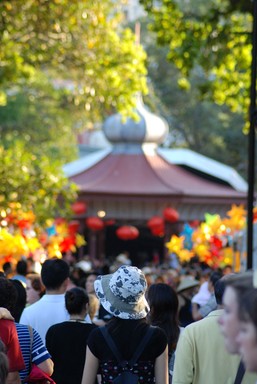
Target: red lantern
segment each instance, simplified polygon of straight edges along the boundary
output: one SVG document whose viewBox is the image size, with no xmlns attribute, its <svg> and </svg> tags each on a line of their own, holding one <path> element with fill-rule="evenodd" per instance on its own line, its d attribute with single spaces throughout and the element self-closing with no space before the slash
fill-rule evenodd
<svg viewBox="0 0 257 384">
<path fill-rule="evenodd" d="M 78 215 L 81 214 L 85 213 L 87 208 L 87 207 L 86 203 L 80 201 L 76 201 L 78 202 L 73 203 L 71 207 L 73 212 Z"/>
<path fill-rule="evenodd" d="M 165 230 L 164 224 L 162 225 L 151 228 L 151 232 L 153 236 L 157 236 L 161 237 L 164 236 Z"/>
<path fill-rule="evenodd" d="M 148 220 L 147 225 L 150 229 L 152 229 L 158 227 L 164 226 L 164 221 L 162 217 L 156 216 L 154 216 Z"/>
<path fill-rule="evenodd" d="M 164 209 L 163 214 L 164 218 L 167 222 L 174 223 L 178 221 L 179 219 L 179 213 L 174 209 L 170 207 L 168 207 Z"/>
<path fill-rule="evenodd" d="M 139 232 L 137 228 L 133 226 L 128 226 L 124 225 L 117 229 L 116 232 L 117 237 L 118 237 L 123 240 L 132 240 L 136 239 L 139 235 Z"/>
<path fill-rule="evenodd" d="M 86 224 L 88 227 L 89 228 L 94 231 L 99 231 L 103 229 L 104 227 L 104 223 L 100 218 L 96 217 L 90 217 L 86 219 Z"/>
</svg>

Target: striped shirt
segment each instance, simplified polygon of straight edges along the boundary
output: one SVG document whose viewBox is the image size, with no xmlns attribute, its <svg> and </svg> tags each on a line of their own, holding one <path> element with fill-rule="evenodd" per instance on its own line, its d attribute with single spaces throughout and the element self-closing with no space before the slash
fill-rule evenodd
<svg viewBox="0 0 257 384">
<path fill-rule="evenodd" d="M 51 357 L 42 340 L 40 336 L 37 331 L 33 328 L 33 334 L 32 349 L 31 344 L 30 332 L 27 325 L 19 324 L 20 323 L 15 323 L 17 331 L 19 341 L 22 353 L 26 368 L 19 372 L 21 380 L 28 376 L 30 369 L 31 361 L 37 365 L 41 363 Z"/>
</svg>

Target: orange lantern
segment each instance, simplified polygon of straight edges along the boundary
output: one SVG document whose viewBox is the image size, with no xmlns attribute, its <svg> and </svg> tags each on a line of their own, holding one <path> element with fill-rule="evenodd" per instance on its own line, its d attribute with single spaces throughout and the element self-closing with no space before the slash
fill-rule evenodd
<svg viewBox="0 0 257 384">
<path fill-rule="evenodd" d="M 174 209 L 170 207 L 168 207 L 164 209 L 163 214 L 164 219 L 168 222 L 173 223 L 177 222 L 179 219 L 179 213 Z"/>
<path fill-rule="evenodd" d="M 86 224 L 90 230 L 91 229 L 93 231 L 99 231 L 103 229 L 104 227 L 104 223 L 100 218 L 96 217 L 90 217 L 86 219 Z"/>
<path fill-rule="evenodd" d="M 122 240 L 132 240 L 136 239 L 139 235 L 139 232 L 137 228 L 133 226 L 128 226 L 124 225 L 117 229 L 116 232 L 117 237 L 121 239 Z"/>
<path fill-rule="evenodd" d="M 78 202 L 73 203 L 71 207 L 73 212 L 78 215 L 81 214 L 85 213 L 87 208 L 87 207 L 86 203 L 80 201 L 76 201 Z"/>
</svg>

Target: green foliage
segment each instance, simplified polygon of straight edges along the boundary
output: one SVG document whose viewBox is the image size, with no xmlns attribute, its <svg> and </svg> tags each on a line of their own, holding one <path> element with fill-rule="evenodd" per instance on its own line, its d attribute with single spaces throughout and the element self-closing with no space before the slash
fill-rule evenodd
<svg viewBox="0 0 257 384">
<path fill-rule="evenodd" d="M 7 105 L 0 107 L 0 133 L 2 140 L 2 145 L 8 148 L 13 146 L 13 141 L 22 139 L 26 144 L 26 149 L 35 154 L 43 153 L 54 160 L 60 159 L 64 163 L 68 162 L 74 159 L 76 155 L 76 130 L 72 129 L 74 116 L 71 113 L 69 106 L 69 94 L 65 90 L 59 91 L 55 90 L 45 77 L 39 75 L 35 78 L 30 80 L 30 87 L 24 87 L 22 91 L 17 91 L 7 96 Z"/>
<path fill-rule="evenodd" d="M 202 0 L 190 1 L 163 0 L 156 2 L 145 0 L 140 0 L 152 18 L 150 29 L 155 32 L 159 44 L 169 47 L 168 58 L 179 69 L 183 76 L 189 79 L 194 70 L 200 68 L 205 80 L 199 88 L 202 99 L 211 99 L 221 105 L 225 103 L 235 112 L 242 112 L 247 113 L 249 104 L 250 70 L 251 58 L 251 33 L 252 17 L 248 12 L 250 7 L 246 7 L 244 1 L 227 1 L 213 0 L 206 3 Z"/>
<path fill-rule="evenodd" d="M 145 102 L 149 105 L 151 110 L 155 110 L 157 114 L 165 117 L 169 124 L 170 130 L 170 140 L 165 144 L 174 147 L 185 147 L 229 165 L 237 169 L 240 174 L 245 177 L 247 176 L 247 136 L 243 134 L 242 129 L 244 125 L 243 113 L 233 113 L 229 108 L 207 100 L 202 100 L 201 90 L 205 85 L 205 79 L 203 71 L 199 68 L 192 71 L 189 78 L 181 77 L 181 73 L 174 64 L 170 63 L 167 59 L 168 47 L 156 46 L 153 34 L 148 32 L 146 26 L 147 20 L 141 23 L 141 36 L 142 42 L 147 52 L 148 59 L 147 63 L 148 69 L 149 84 L 148 85 L 150 92 L 148 96 L 144 97 Z"/>
<path fill-rule="evenodd" d="M 7 202 L 17 201 L 21 203 L 24 210 L 33 208 L 41 221 L 50 216 L 69 213 L 70 202 L 75 196 L 74 186 L 69 184 L 62 173 L 61 166 L 77 156 L 76 137 L 80 129 L 90 128 L 113 110 L 117 110 L 125 115 L 132 115 L 137 93 L 147 91 L 146 82 L 145 53 L 142 47 L 136 44 L 134 34 L 128 29 L 124 29 L 119 11 L 113 4 L 113 0 L 1 0 L 0 6 L 0 107 L 1 163 L 0 167 L 1 185 L 0 194 L 3 205 L 7 206 Z"/>
<path fill-rule="evenodd" d="M 43 222 L 50 217 L 60 216 L 69 212 L 71 203 L 76 198 L 76 187 L 68 182 L 63 173 L 60 163 L 54 162 L 46 156 L 42 154 L 37 156 L 27 151 L 23 143 L 16 141 L 11 149 L 6 149 L 0 146 L 0 177 L 1 181 L 0 186 L 0 206 L 7 209 L 8 203 L 19 202 L 25 211 L 32 209 L 36 215 L 39 222 Z"/>
<path fill-rule="evenodd" d="M 116 109 L 125 114 L 131 112 L 135 103 L 135 93 L 140 92 L 146 92 L 146 71 L 144 63 L 146 57 L 142 47 L 136 45 L 134 34 L 128 29 L 120 28 L 121 19 L 119 14 L 114 11 L 112 0 L 82 0 L 72 2 L 68 0 L 29 0 L 23 1 L 17 0 L 7 1 L 3 0 L 0 5 L 1 16 L 0 23 L 1 48 L 0 59 L 2 63 L 0 75 L 0 85 L 6 89 L 12 84 L 21 86 L 37 72 L 42 71 L 47 74 L 49 80 L 60 87 L 69 87 L 73 96 L 73 102 L 77 107 L 82 106 L 86 115 L 91 122 L 102 117 L 107 112 Z"/>
</svg>

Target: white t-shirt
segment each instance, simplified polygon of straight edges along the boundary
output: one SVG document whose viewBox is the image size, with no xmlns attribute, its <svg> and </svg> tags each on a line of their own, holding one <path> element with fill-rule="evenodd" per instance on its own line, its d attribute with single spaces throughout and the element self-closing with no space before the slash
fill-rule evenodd
<svg viewBox="0 0 257 384">
<path fill-rule="evenodd" d="M 50 326 L 65 321 L 69 319 L 69 315 L 65 307 L 65 303 L 64 294 L 59 294 L 53 295 L 45 294 L 42 298 L 33 304 L 25 308 L 22 313 L 20 320 L 21 324 L 29 325 L 34 328 L 38 332 L 42 339 L 45 344 L 45 337 L 46 333 Z"/>
</svg>

